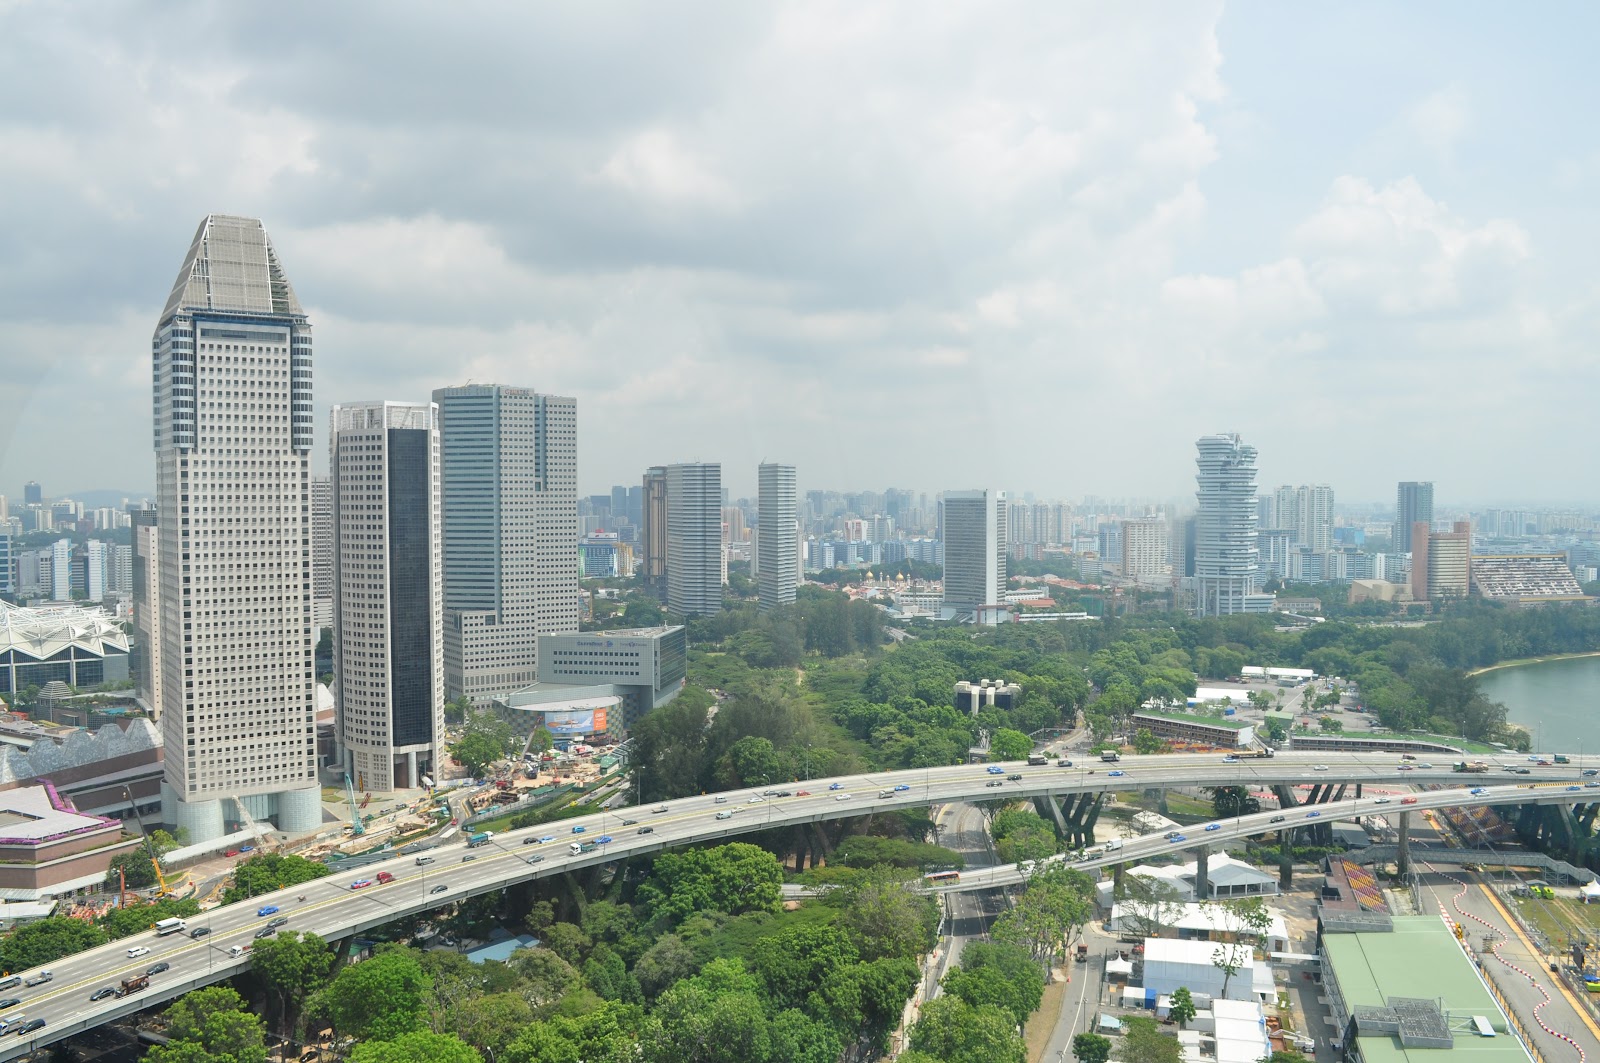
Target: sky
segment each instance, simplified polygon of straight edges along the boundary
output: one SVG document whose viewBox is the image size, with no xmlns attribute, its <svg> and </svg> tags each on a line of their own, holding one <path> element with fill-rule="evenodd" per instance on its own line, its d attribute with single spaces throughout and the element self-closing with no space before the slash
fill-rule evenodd
<svg viewBox="0 0 1600 1063">
<path fill-rule="evenodd" d="M 795 463 L 803 489 L 1002 487 L 1043 497 L 1192 497 L 1196 437 L 1235 431 L 1260 450 L 1261 484 L 1330 482 L 1342 501 L 1393 500 L 1395 480 L 1433 479 L 1440 505 L 1593 503 L 1600 225 L 1600 85 L 1589 55 L 1600 8 L 1582 4 L 1376 3 L 755 2 L 114 4 L 0 0 L 0 492 L 151 488 L 149 338 L 197 224 L 210 211 L 262 218 L 315 329 L 320 469 L 332 402 L 424 398 L 438 385 L 496 381 L 579 398 L 580 491 L 634 483 L 648 464 L 719 460 L 733 494 L 752 493 L 759 461 Z"/>
</svg>

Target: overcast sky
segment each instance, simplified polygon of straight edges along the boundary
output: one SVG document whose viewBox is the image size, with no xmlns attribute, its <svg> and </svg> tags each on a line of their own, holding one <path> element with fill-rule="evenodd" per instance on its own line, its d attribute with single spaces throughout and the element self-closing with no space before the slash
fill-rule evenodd
<svg viewBox="0 0 1600 1063">
<path fill-rule="evenodd" d="M 957 2 L 858 3 L 298 4 L 0 2 L 0 493 L 151 486 L 149 337 L 197 223 L 209 211 L 262 217 L 315 328 L 320 439 L 331 401 L 425 398 L 436 385 L 496 381 L 579 397 L 581 490 L 634 482 L 647 464 L 720 460 L 735 494 L 752 490 L 759 460 L 796 463 L 802 488 L 1003 486 L 1048 497 L 1192 495 L 1195 437 L 1235 430 L 1261 450 L 1262 483 L 1328 481 L 1342 500 L 1393 499 L 1395 479 L 1434 479 L 1440 502 L 1595 501 L 1600 127 L 1591 53 L 1600 13 L 1595 5 Z"/>
</svg>

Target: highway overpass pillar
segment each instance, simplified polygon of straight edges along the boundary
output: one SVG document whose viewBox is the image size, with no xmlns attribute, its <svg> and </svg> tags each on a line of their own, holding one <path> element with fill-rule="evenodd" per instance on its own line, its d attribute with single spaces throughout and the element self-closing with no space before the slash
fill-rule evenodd
<svg viewBox="0 0 1600 1063">
<path fill-rule="evenodd" d="M 1293 884 L 1293 829 L 1286 826 L 1281 828 L 1278 833 L 1279 849 L 1279 866 L 1280 888 L 1285 889 L 1291 888 Z"/>
<path fill-rule="evenodd" d="M 1211 895 L 1208 877 L 1208 864 L 1209 850 L 1207 846 L 1202 845 L 1196 851 L 1195 900 L 1200 901 L 1208 900 Z"/>
<path fill-rule="evenodd" d="M 1397 871 L 1402 876 L 1408 875 L 1411 870 L 1411 859 L 1409 845 L 1410 812 L 1402 811 L 1399 815 L 1399 819 L 1397 831 Z"/>
</svg>

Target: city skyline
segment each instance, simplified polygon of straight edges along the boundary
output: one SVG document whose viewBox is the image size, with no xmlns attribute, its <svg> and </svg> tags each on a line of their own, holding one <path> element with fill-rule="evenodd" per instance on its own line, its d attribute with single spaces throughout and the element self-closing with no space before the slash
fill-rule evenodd
<svg viewBox="0 0 1600 1063">
<path fill-rule="evenodd" d="M 1344 498 L 1381 500 L 1418 469 L 1463 503 L 1582 503 L 1593 489 L 1562 472 L 1584 443 L 1580 417 L 1552 417 L 1520 436 L 1455 429 L 1598 391 L 1584 264 L 1592 241 L 1585 142 L 1526 131 L 1585 127 L 1586 97 L 1546 78 L 1600 13 L 1576 7 L 1563 33 L 1483 17 L 1440 27 L 1422 11 L 1382 11 L 1385 37 L 1357 91 L 1334 93 L 1378 9 L 1292 13 L 1261 6 L 1194 5 L 1152 27 L 1142 12 L 952 7 L 940 21 L 865 16 L 847 32 L 821 11 L 720 7 L 710 34 L 645 4 L 614 20 L 588 10 L 504 12 L 503 44 L 484 45 L 467 20 L 388 19 L 368 48 L 345 50 L 361 16 L 341 11 L 315 36 L 240 9 L 212 13 L 206 55 L 170 70 L 161 43 L 190 29 L 179 12 L 134 5 L 92 22 L 45 5 L 7 12 L 3 68 L 33 105 L 10 126 L 0 200 L 13 205 L 0 299 L 0 483 L 38 479 L 68 489 L 154 489 L 131 448 L 103 445 L 141 432 L 145 309 L 161 297 L 169 234 L 206 209 L 263 218 L 308 292 L 326 358 L 314 419 L 339 400 L 412 399 L 442 387 L 490 380 L 583 399 L 580 481 L 631 484 L 641 467 L 640 435 L 672 438 L 677 453 L 724 463 L 736 495 L 754 495 L 754 471 L 737 454 L 784 454 L 814 483 L 913 482 L 991 483 L 1053 495 L 1185 496 L 1190 441 L 1208 431 L 1238 432 L 1258 447 L 1262 482 L 1332 483 Z M 1081 467 L 1055 461 L 1063 426 L 1071 437 L 1119 441 Z M 184 130 L 234 128 L 241 151 L 195 154 Z M 928 424 L 1004 425 L 951 446 Z M 1071 397 L 1058 422 L 1026 408 L 1032 394 Z M 475 77 L 455 77 L 442 57 L 471 54 Z M 445 159 L 493 159 L 467 172 Z M 95 431 L 56 432 L 65 416 Z M 1095 58 L 1136 54 L 1133 68 Z"/>
</svg>

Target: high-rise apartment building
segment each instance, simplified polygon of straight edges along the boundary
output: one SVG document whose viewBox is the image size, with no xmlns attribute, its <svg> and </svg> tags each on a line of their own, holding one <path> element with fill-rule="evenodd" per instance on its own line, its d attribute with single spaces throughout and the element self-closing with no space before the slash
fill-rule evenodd
<svg viewBox="0 0 1600 1063">
<path fill-rule="evenodd" d="M 51 545 L 52 574 L 51 581 L 51 599 L 55 601 L 69 601 L 72 597 L 72 561 L 73 545 L 71 539 L 59 539 Z"/>
<path fill-rule="evenodd" d="M 130 667 L 138 698 L 159 724 L 162 703 L 162 667 L 161 650 L 163 639 L 161 628 L 159 537 L 157 510 L 139 510 L 132 513 L 133 535 L 132 592 L 135 635 L 130 654 Z"/>
<path fill-rule="evenodd" d="M 992 489 L 945 491 L 942 502 L 944 573 L 944 612 L 963 622 L 997 622 L 1006 587 L 1008 546 L 1005 497 L 1004 492 Z"/>
<path fill-rule="evenodd" d="M 576 476 L 576 400 L 502 385 L 467 385 L 436 390 L 431 398 L 439 406 L 443 495 L 445 684 L 447 700 L 465 696 L 481 707 L 537 680 L 537 636 L 575 631 L 579 626 L 578 539 Z"/>
<path fill-rule="evenodd" d="M 1412 529 L 1415 524 L 1424 524 L 1431 529 L 1434 508 L 1433 503 L 1434 486 L 1432 482 L 1398 482 L 1396 498 L 1396 518 L 1393 526 L 1391 548 L 1392 553 L 1405 553 L 1412 550 Z"/>
<path fill-rule="evenodd" d="M 1151 518 L 1121 521 L 1120 545 L 1121 553 L 1120 572 L 1125 577 L 1134 578 L 1167 575 L 1170 571 L 1169 558 L 1169 529 L 1165 520 Z"/>
<path fill-rule="evenodd" d="M 163 819 L 199 843 L 225 833 L 225 800 L 234 799 L 252 819 L 271 818 L 285 832 L 309 831 L 322 823 L 317 775 L 308 514 L 312 426 L 312 338 L 309 324 L 263 226 L 255 219 L 211 214 L 197 231 L 153 335 L 154 446 L 157 460 L 161 712 L 164 746 Z"/>
<path fill-rule="evenodd" d="M 665 468 L 666 518 L 666 593 L 668 609 L 681 616 L 712 615 L 721 610 L 723 585 L 726 571 L 722 540 L 720 465 L 715 463 L 672 464 Z"/>
<path fill-rule="evenodd" d="M 334 596 L 333 638 L 337 740 L 346 768 L 358 789 L 382 792 L 423 786 L 439 765 L 444 706 L 443 575 L 438 407 L 429 403 L 372 402 L 333 406 L 331 442 Z"/>
<path fill-rule="evenodd" d="M 1238 434 L 1215 434 L 1197 440 L 1197 507 L 1195 542 L 1195 609 L 1199 617 L 1270 611 L 1271 595 L 1257 594 L 1259 577 L 1256 519 L 1256 448 L 1242 443 Z"/>
<path fill-rule="evenodd" d="M 1417 522 L 1412 525 L 1412 555 L 1411 586 L 1414 599 L 1432 601 L 1466 598 L 1470 590 L 1472 533 L 1470 522 L 1456 522 L 1451 532 L 1434 532 L 1428 524 Z"/>
<path fill-rule="evenodd" d="M 0 523 L 0 594 L 11 595 L 16 594 L 16 564 L 14 543 L 9 524 Z"/>
<path fill-rule="evenodd" d="M 314 476 L 311 481 L 310 504 L 313 626 L 318 629 L 332 627 L 334 606 L 333 545 L 334 539 L 333 516 L 333 488 L 330 476 Z"/>
<path fill-rule="evenodd" d="M 666 592 L 667 538 L 667 476 L 665 467 L 651 467 L 645 472 L 641 486 L 640 529 L 640 554 L 639 567 L 646 589 L 664 600 Z"/>
<path fill-rule="evenodd" d="M 801 574 L 797 496 L 796 468 L 791 465 L 764 463 L 758 466 L 758 539 L 757 544 L 759 609 L 765 611 L 794 603 Z"/>
<path fill-rule="evenodd" d="M 1294 528 L 1298 543 L 1304 546 L 1313 553 L 1324 554 L 1333 550 L 1333 516 L 1334 492 L 1330 485 L 1315 484 L 1296 488 L 1296 518 Z"/>
</svg>

